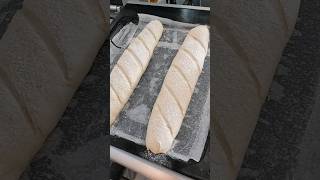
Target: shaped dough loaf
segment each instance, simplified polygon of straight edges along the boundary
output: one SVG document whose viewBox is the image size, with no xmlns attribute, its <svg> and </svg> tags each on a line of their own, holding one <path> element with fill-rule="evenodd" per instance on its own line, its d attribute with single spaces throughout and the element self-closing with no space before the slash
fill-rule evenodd
<svg viewBox="0 0 320 180">
<path fill-rule="evenodd" d="M 130 96 L 133 92 L 146 68 L 148 65 L 154 50 L 161 36 L 163 31 L 163 27 L 160 21 L 156 20 L 150 22 L 136 38 L 134 38 L 128 47 L 124 52 L 113 69 L 110 76 L 110 125 L 112 125 L 119 113 L 127 102 Z"/>
<path fill-rule="evenodd" d="M 151 150 L 154 153 L 166 153 L 171 147 L 174 140 L 178 133 L 189 104 L 192 95 L 199 76 L 201 73 L 207 52 L 209 40 L 209 32 L 207 26 L 197 26 L 190 31 L 184 41 L 173 61 L 164 80 L 160 93 L 154 105 L 147 128 L 146 143 L 147 148 Z"/>
</svg>

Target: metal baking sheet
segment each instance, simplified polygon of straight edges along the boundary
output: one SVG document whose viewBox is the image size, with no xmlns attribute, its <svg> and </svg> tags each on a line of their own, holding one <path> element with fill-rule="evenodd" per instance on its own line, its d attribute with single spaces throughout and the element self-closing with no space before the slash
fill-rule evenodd
<svg viewBox="0 0 320 180">
<path fill-rule="evenodd" d="M 141 79 L 126 105 L 121 112 L 116 123 L 110 128 L 110 134 L 116 136 L 129 140 L 140 145 L 145 145 L 145 139 L 148 121 L 154 103 L 159 93 L 165 76 L 170 66 L 173 59 L 186 36 L 189 30 L 197 25 L 193 24 L 183 23 L 145 14 L 139 14 L 139 23 L 136 25 L 131 23 L 124 27 L 112 40 L 113 43 L 110 43 L 110 68 L 112 69 L 124 50 L 129 44 L 131 39 L 140 33 L 144 26 L 152 20 L 157 19 L 161 21 L 164 26 L 164 31 L 147 68 Z M 175 140 L 172 148 L 167 155 L 175 159 L 179 159 L 185 161 L 192 159 L 198 162 L 200 160 L 205 144 L 207 138 L 210 125 L 210 93 L 209 89 L 210 85 L 210 54 L 209 50 L 205 60 L 203 70 L 199 78 L 185 117 L 180 130 Z M 151 152 L 146 151 L 146 156 L 154 156 Z"/>
</svg>

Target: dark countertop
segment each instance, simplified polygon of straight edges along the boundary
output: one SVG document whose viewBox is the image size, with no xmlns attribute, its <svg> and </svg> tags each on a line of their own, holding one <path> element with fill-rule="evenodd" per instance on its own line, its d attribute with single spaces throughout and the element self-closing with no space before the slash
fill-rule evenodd
<svg viewBox="0 0 320 180">
<path fill-rule="evenodd" d="M 170 19 L 177 21 L 188 23 L 192 23 L 197 24 L 195 23 L 201 24 L 205 24 L 203 25 L 209 24 L 209 21 L 210 11 L 179 8 L 168 7 L 154 6 L 149 6 L 134 4 L 127 4 L 124 9 L 130 9 L 135 10 L 139 13 L 142 13 L 149 14 Z"/>
</svg>

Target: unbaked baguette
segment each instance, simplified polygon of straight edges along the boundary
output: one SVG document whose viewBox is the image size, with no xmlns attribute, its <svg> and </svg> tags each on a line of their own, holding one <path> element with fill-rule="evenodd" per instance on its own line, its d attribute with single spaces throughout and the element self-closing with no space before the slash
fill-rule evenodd
<svg viewBox="0 0 320 180">
<path fill-rule="evenodd" d="M 146 26 L 138 36 L 134 38 L 128 47 L 121 56 L 116 64 L 113 69 L 110 76 L 110 125 L 112 125 L 119 113 L 127 102 L 130 96 L 133 92 L 146 68 L 148 65 L 154 49 L 156 46 L 161 36 L 163 31 L 163 27 L 160 21 L 154 20 L 147 24 Z"/>
<path fill-rule="evenodd" d="M 146 146 L 154 153 L 166 153 L 171 147 L 174 140 L 178 133 L 189 104 L 192 95 L 199 76 L 201 73 L 207 52 L 209 40 L 209 32 L 207 26 L 198 26 L 189 31 L 189 32 L 173 61 L 164 80 L 161 90 L 152 110 L 147 129 L 146 142 Z"/>
</svg>

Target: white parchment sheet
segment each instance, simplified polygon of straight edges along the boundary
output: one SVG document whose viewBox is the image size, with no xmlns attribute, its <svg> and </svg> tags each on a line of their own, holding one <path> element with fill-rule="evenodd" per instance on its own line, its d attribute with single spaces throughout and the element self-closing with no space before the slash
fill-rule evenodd
<svg viewBox="0 0 320 180">
<path fill-rule="evenodd" d="M 145 145 L 145 139 L 148 122 L 153 106 L 160 91 L 164 78 L 177 51 L 183 42 L 189 30 L 196 26 L 195 24 L 189 24 L 149 15 L 143 14 L 139 14 L 139 24 L 137 25 L 131 23 L 127 25 L 112 39 L 113 43 L 110 43 L 110 63 L 112 68 L 130 42 L 131 39 L 140 33 L 147 23 L 152 20 L 157 19 L 161 21 L 164 27 L 164 31 L 147 68 L 136 88 L 119 116 L 117 121 L 110 130 L 110 134 L 116 136 L 126 139 L 141 145 Z M 174 142 L 172 149 L 168 152 L 168 156 L 185 161 L 192 159 L 196 161 L 200 160 L 205 144 L 207 138 L 210 125 L 210 74 L 210 49 L 206 57 L 203 70 L 199 78 L 185 117 L 180 130 Z"/>
</svg>

